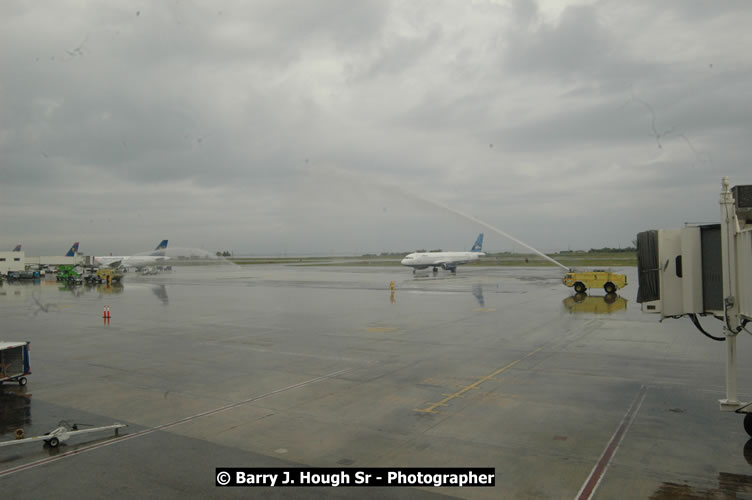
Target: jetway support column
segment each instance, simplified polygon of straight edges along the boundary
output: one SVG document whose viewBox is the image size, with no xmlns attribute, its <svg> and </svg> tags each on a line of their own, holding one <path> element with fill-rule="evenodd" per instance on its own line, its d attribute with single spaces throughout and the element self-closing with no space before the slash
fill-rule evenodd
<svg viewBox="0 0 752 500">
<path fill-rule="evenodd" d="M 726 399 L 719 400 L 721 411 L 735 411 L 742 407 L 747 408 L 749 404 L 740 402 L 737 395 L 737 354 L 736 343 L 740 322 L 738 301 L 736 299 L 737 292 L 736 279 L 736 236 L 739 230 L 734 201 L 731 191 L 728 177 L 723 177 L 720 201 L 721 217 L 721 235 L 723 298 L 724 316 L 724 330 L 727 347 L 726 388 Z"/>
</svg>

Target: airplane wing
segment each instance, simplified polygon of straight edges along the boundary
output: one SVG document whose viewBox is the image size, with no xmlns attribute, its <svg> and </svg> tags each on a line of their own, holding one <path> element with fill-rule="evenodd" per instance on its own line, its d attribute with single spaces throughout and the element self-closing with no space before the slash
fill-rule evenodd
<svg viewBox="0 0 752 500">
<path fill-rule="evenodd" d="M 440 265 L 444 266 L 449 265 L 458 265 L 465 264 L 469 262 L 468 260 L 460 259 L 446 259 L 437 264 Z"/>
</svg>

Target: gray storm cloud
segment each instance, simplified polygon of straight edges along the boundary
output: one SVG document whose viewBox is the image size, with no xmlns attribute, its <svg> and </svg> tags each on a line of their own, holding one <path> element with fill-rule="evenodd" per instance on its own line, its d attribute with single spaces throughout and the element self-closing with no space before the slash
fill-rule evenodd
<svg viewBox="0 0 752 500">
<path fill-rule="evenodd" d="M 77 2 L 9 3 L 0 21 L 1 65 L 0 96 L 0 201 L 5 217 L 0 248 L 21 242 L 30 254 L 56 253 L 78 239 L 87 254 L 142 252 L 164 237 L 176 245 L 255 254 L 400 251 L 422 247 L 462 249 L 480 228 L 426 207 L 417 207 L 374 186 L 374 180 L 424 196 L 500 227 L 538 248 L 553 249 L 630 245 L 637 231 L 718 219 L 717 194 L 723 174 L 736 183 L 752 183 L 748 171 L 752 60 L 747 50 L 752 9 L 746 2 L 716 4 L 710 10 L 704 2 L 448 2 L 179 2 L 168 4 L 84 5 Z M 487 250 L 519 249 L 506 240 L 487 238 Z"/>
</svg>

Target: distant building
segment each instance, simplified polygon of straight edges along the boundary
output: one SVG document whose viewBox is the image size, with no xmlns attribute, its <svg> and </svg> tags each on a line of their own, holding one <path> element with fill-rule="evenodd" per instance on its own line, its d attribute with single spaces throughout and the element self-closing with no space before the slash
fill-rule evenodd
<svg viewBox="0 0 752 500">
<path fill-rule="evenodd" d="M 48 266 L 71 265 L 92 265 L 92 260 L 91 256 L 77 255 L 73 257 L 61 256 L 50 256 L 28 257 L 25 258 L 25 265 L 30 266 Z M 19 252 L 13 252 L 17 254 Z"/>
<path fill-rule="evenodd" d="M 0 252 L 0 274 L 6 274 L 10 271 L 24 271 L 25 267 L 25 253 L 22 251 L 7 251 L 5 252 Z"/>
</svg>

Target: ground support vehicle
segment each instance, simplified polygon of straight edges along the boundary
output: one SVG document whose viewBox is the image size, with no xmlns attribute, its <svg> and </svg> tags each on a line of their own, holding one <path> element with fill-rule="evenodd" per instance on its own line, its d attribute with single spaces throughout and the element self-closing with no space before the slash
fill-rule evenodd
<svg viewBox="0 0 752 500">
<path fill-rule="evenodd" d="M 567 272 L 561 282 L 566 286 L 573 287 L 576 293 L 583 293 L 589 288 L 603 288 L 607 294 L 611 294 L 627 285 L 627 280 L 626 275 L 599 270 L 583 272 Z"/>
<path fill-rule="evenodd" d="M 80 273 L 75 270 L 74 266 L 70 265 L 59 265 L 57 271 L 57 281 L 62 281 L 70 283 L 80 284 L 83 281 Z"/>
<path fill-rule="evenodd" d="M 71 437 L 77 435 L 113 429 L 115 430 L 115 436 L 119 435 L 119 429 L 128 425 L 117 423 L 112 425 L 79 429 L 78 424 L 70 424 L 65 421 L 61 421 L 56 428 L 40 436 L 25 438 L 24 437 L 22 428 L 16 431 L 16 439 L 14 440 L 0 442 L 0 447 L 27 443 L 37 441 L 42 441 L 47 445 L 53 448 L 66 441 Z"/>
<path fill-rule="evenodd" d="M 122 273 L 115 269 L 109 268 L 100 268 L 96 273 L 97 277 L 103 282 L 109 284 L 116 283 L 121 281 L 123 277 Z"/>
</svg>

